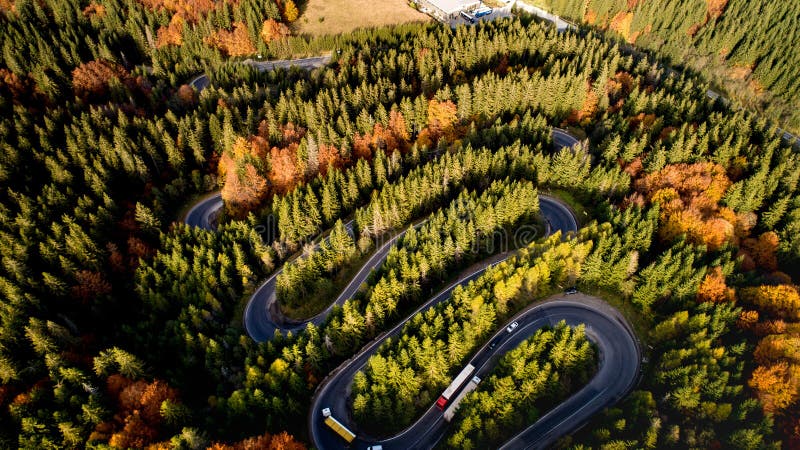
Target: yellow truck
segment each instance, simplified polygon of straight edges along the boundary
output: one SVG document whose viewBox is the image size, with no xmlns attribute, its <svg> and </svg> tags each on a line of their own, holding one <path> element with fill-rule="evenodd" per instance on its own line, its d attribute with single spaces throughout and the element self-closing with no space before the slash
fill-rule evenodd
<svg viewBox="0 0 800 450">
<path fill-rule="evenodd" d="M 342 424 L 332 416 L 330 408 L 324 408 L 322 412 L 324 419 L 325 424 L 334 431 L 341 437 L 349 443 L 350 443 L 356 438 L 355 434 L 348 429 Z"/>
</svg>

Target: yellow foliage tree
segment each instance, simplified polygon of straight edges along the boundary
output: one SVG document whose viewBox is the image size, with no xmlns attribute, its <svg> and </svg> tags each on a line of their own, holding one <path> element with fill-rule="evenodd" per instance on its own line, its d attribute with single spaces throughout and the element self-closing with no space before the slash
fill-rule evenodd
<svg viewBox="0 0 800 450">
<path fill-rule="evenodd" d="M 765 412 L 772 414 L 784 410 L 795 402 L 798 398 L 800 383 L 800 366 L 795 365 L 791 365 L 785 362 L 780 362 L 770 366 L 759 366 L 754 372 L 749 382 L 749 386 L 754 389 L 761 402 Z"/>
<path fill-rule="evenodd" d="M 299 11 L 293 0 L 286 0 L 284 7 L 284 19 L 289 23 L 293 22 L 297 19 L 299 15 Z"/>
<path fill-rule="evenodd" d="M 745 288 L 740 291 L 740 298 L 744 301 L 760 308 L 765 311 L 782 318 L 794 319 L 795 320 L 800 318 L 800 296 L 795 286 L 783 284 L 775 286 L 765 285 Z"/>
</svg>

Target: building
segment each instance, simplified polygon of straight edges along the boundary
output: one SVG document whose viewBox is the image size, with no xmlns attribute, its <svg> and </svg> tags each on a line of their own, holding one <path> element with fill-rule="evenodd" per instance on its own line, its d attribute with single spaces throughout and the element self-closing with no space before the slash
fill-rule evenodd
<svg viewBox="0 0 800 450">
<path fill-rule="evenodd" d="M 447 22 L 451 20 L 456 19 L 461 11 L 470 10 L 476 8 L 481 4 L 481 0 L 416 0 L 421 10 L 442 21 Z"/>
</svg>

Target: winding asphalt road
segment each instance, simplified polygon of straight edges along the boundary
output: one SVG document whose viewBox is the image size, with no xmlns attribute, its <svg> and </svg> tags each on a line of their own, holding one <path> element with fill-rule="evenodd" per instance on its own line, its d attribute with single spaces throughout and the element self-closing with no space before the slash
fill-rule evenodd
<svg viewBox="0 0 800 450">
<path fill-rule="evenodd" d="M 244 314 L 244 325 L 250 337 L 258 342 L 262 342 L 272 339 L 277 331 L 284 335 L 290 332 L 295 334 L 305 329 L 308 324 L 312 323 L 317 326 L 323 323 L 335 306 L 344 304 L 348 299 L 352 298 L 373 270 L 380 268 L 394 244 L 405 234 L 406 229 L 381 245 L 363 265 L 359 271 L 351 280 L 334 302 L 329 305 L 326 309 L 308 320 L 300 321 L 281 320 L 281 314 L 277 311 L 276 292 L 276 284 L 277 276 L 282 273 L 283 267 L 276 271 L 257 289 L 248 302 Z M 344 225 L 352 235 L 352 221 Z"/>
<path fill-rule="evenodd" d="M 631 327 L 619 312 L 600 299 L 586 296 L 579 301 L 560 299 L 531 307 L 522 314 L 519 335 L 513 339 L 517 343 L 508 345 L 509 350 L 543 326 L 556 324 L 563 319 L 570 326 L 585 324 L 587 337 L 597 346 L 599 361 L 598 371 L 588 384 L 503 445 L 501 450 L 546 448 L 554 443 L 562 436 L 576 430 L 598 412 L 622 399 L 636 384 L 640 371 L 641 354 L 637 339 Z"/>
<path fill-rule="evenodd" d="M 587 335 L 598 347 L 600 360 L 598 372 L 587 385 L 504 445 L 505 449 L 530 448 L 544 448 L 562 436 L 576 429 L 593 415 L 622 398 L 634 385 L 639 373 L 640 351 L 634 334 L 621 314 L 600 299 L 580 295 L 581 301 L 559 299 L 537 304 L 529 307 L 514 318 L 520 325 L 513 333 L 506 333 L 505 326 L 476 353 L 470 362 L 477 368 L 475 375 L 483 377 L 489 373 L 498 359 L 544 326 L 554 325 L 563 320 L 570 325 L 586 324 Z M 356 356 L 347 361 L 329 376 L 318 388 L 309 415 L 309 427 L 313 444 L 318 448 L 326 450 L 344 448 L 342 439 L 324 425 L 321 408 L 330 408 L 336 418 L 357 434 L 358 426 L 348 417 L 348 399 L 353 378 L 358 371 L 363 369 L 370 358 L 387 339 L 400 335 L 403 327 L 413 316 L 448 299 L 456 286 L 465 285 L 481 276 L 491 264 L 487 261 L 482 267 L 457 281 L 436 295 L 400 323 L 367 346 Z M 413 425 L 393 437 L 380 441 L 359 437 L 349 448 L 362 449 L 379 443 L 385 449 L 427 449 L 433 447 L 444 435 L 449 424 L 444 420 L 442 411 L 432 405 Z M 567 207 L 551 198 L 540 197 L 541 210 L 552 230 L 565 233 L 577 231 L 577 222 Z M 495 343 L 494 349 L 489 347 L 491 341 Z"/>
<path fill-rule="evenodd" d="M 475 375 L 484 378 L 491 372 L 498 359 L 545 326 L 552 326 L 563 320 L 570 326 L 585 324 L 587 337 L 597 346 L 600 361 L 598 371 L 588 384 L 503 445 L 501 449 L 540 449 L 552 444 L 559 438 L 575 430 L 598 412 L 618 401 L 632 389 L 639 375 L 641 355 L 635 336 L 620 313 L 601 300 L 583 295 L 580 301 L 559 298 L 530 306 L 513 318 L 520 326 L 512 333 L 508 333 L 504 325 L 468 362 L 476 367 Z M 408 319 L 368 346 L 356 357 L 348 361 L 320 387 L 310 412 L 309 423 L 313 444 L 323 450 L 346 448 L 341 438 L 326 427 L 320 412 L 322 408 L 330 407 L 335 417 L 355 433 L 357 426 L 347 417 L 349 391 L 354 375 L 365 366 L 369 359 L 386 339 L 400 334 Z M 362 449 L 379 443 L 385 449 L 430 449 L 444 436 L 449 424 L 444 420 L 443 412 L 432 405 L 411 427 L 388 439 L 376 441 L 358 437 L 349 448 Z M 447 299 L 455 286 L 451 286 L 428 302 L 419 312 Z M 484 269 L 465 278 L 460 284 L 473 280 L 483 273 Z M 493 350 L 490 345 L 493 341 L 496 345 Z"/>
<path fill-rule="evenodd" d="M 400 334 L 405 323 L 419 312 L 426 310 L 448 299 L 455 288 L 460 285 L 465 285 L 481 276 L 491 264 L 488 260 L 475 271 L 461 278 L 433 297 L 380 338 L 363 349 L 358 355 L 344 363 L 325 381 L 319 387 L 310 412 L 309 427 L 313 443 L 317 448 L 325 450 L 330 449 L 344 448 L 342 439 L 325 426 L 320 412 L 322 408 L 330 407 L 337 419 L 353 430 L 357 429 L 344 412 L 348 411 L 347 399 L 354 375 L 365 366 L 368 360 L 386 339 Z M 431 448 L 441 436 L 447 423 L 443 420 L 442 412 L 432 405 L 422 418 L 412 426 L 400 434 L 380 443 L 387 449 L 398 448 L 402 449 Z M 551 197 L 540 196 L 540 211 L 549 225 L 548 235 L 558 230 L 564 234 L 577 231 L 577 222 L 568 208 Z M 377 443 L 359 439 L 356 443 L 356 448 L 364 448 Z M 483 355 L 480 351 L 475 358 L 488 357 L 492 354 Z M 514 253 L 510 253 L 503 260 L 512 257 Z M 496 349 L 506 348 L 505 344 Z M 550 213 L 558 210 L 557 214 Z"/>
<path fill-rule="evenodd" d="M 573 136 L 569 134 L 564 130 L 557 128 L 552 128 L 552 134 L 553 144 L 556 149 L 559 150 L 563 148 L 570 148 L 578 144 L 579 140 Z"/>
<path fill-rule="evenodd" d="M 308 324 L 312 323 L 317 326 L 323 323 L 335 306 L 342 306 L 345 302 L 353 297 L 372 272 L 382 265 L 395 243 L 406 233 L 407 228 L 381 245 L 364 264 L 359 271 L 350 281 L 334 302 L 329 305 L 326 309 L 312 318 L 302 321 L 281 321 L 281 314 L 277 311 L 276 292 L 276 286 L 277 276 L 282 272 L 282 268 L 273 273 L 255 292 L 251 297 L 245 309 L 244 318 L 245 327 L 248 333 L 255 341 L 262 342 L 272 339 L 277 331 L 284 335 L 290 332 L 294 334 L 305 329 Z M 548 196 L 539 195 L 540 211 L 545 220 L 549 230 L 554 229 L 565 231 L 577 231 L 577 223 L 571 211 L 563 204 Z M 345 225 L 351 230 L 352 222 Z"/>
<path fill-rule="evenodd" d="M 600 371 L 587 386 L 507 443 L 508 448 L 537 448 L 547 445 L 585 421 L 599 410 L 621 398 L 630 388 L 638 373 L 639 351 L 632 334 L 619 313 L 599 301 L 600 307 L 591 307 L 585 303 L 559 301 L 532 306 L 518 315 L 520 326 L 514 334 L 506 334 L 503 327 L 493 340 L 498 344 L 492 352 L 485 346 L 473 358 L 479 377 L 490 371 L 494 361 L 544 325 L 552 325 L 563 319 L 572 325 L 587 323 L 587 335 L 599 346 L 601 358 Z M 282 269 L 275 272 L 253 294 L 245 310 L 244 323 L 249 335 L 256 341 L 270 340 L 278 330 L 283 333 L 302 331 L 308 323 L 321 324 L 335 305 L 341 305 L 355 294 L 372 271 L 382 264 L 391 248 L 404 232 L 397 235 L 377 249 L 335 301 L 326 310 L 308 321 L 280 323 L 275 318 L 275 282 Z M 352 423 L 340 413 L 347 410 L 347 394 L 354 374 L 364 366 L 369 358 L 386 338 L 397 335 L 412 314 L 337 370 L 319 388 L 309 418 L 309 423 L 313 441 L 321 449 L 342 447 L 342 441 L 322 424 L 320 410 L 322 404 L 332 407 L 338 418 L 355 429 Z M 443 436 L 447 425 L 438 409 L 432 407 L 414 425 L 402 433 L 384 442 L 385 448 L 426 448 L 432 446 Z M 540 211 L 547 225 L 547 233 L 577 231 L 577 221 L 567 206 L 550 197 L 540 196 Z M 216 217 L 223 205 L 220 194 L 216 193 L 202 200 L 186 214 L 185 223 L 213 231 Z M 484 266 L 453 284 L 420 307 L 418 311 L 429 308 L 447 299 L 456 286 L 466 284 L 482 275 L 489 266 L 488 261 Z M 554 145 L 559 148 L 571 147 L 579 141 L 562 130 L 553 129 Z M 368 446 L 368 442 L 360 440 L 355 442 L 359 448 Z M 352 221 L 345 226 L 352 232 Z"/>
<path fill-rule="evenodd" d="M 216 226 L 216 220 L 219 213 L 224 205 L 222 200 L 221 193 L 217 192 L 202 199 L 191 208 L 184 218 L 184 223 L 190 226 L 198 227 L 207 230 L 214 230 Z"/>
</svg>

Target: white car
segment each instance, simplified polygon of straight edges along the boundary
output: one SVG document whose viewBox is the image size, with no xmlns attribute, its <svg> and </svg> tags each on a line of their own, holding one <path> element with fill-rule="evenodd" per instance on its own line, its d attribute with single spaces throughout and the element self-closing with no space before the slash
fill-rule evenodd
<svg viewBox="0 0 800 450">
<path fill-rule="evenodd" d="M 506 329 L 508 333 L 510 333 L 514 331 L 518 326 L 519 325 L 517 321 L 513 321 Z"/>
</svg>

